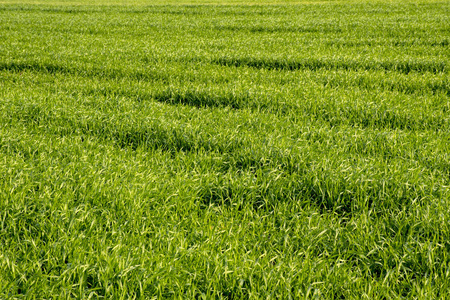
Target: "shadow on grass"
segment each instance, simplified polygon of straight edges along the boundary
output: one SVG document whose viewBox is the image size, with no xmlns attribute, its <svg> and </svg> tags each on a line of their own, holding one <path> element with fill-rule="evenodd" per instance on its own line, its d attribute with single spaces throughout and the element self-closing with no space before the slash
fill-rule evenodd
<svg viewBox="0 0 450 300">
<path fill-rule="evenodd" d="M 220 58 L 212 59 L 211 62 L 223 66 L 248 67 L 260 69 L 271 69 L 292 71 L 297 70 L 311 70 L 313 71 L 322 69 L 335 70 L 339 69 L 348 70 L 380 70 L 393 71 L 405 74 L 413 72 L 422 73 L 429 72 L 434 74 L 449 71 L 445 62 L 425 61 L 361 61 L 345 59 L 330 59 L 310 58 L 290 60 L 288 59 L 271 59 L 247 57 L 222 57 Z"/>
<path fill-rule="evenodd" d="M 216 30 L 222 30 L 236 32 L 262 33 L 335 33 L 342 32 L 342 29 L 336 27 L 315 25 L 315 26 L 306 27 L 296 26 L 298 27 L 290 26 L 276 26 L 278 27 L 273 26 L 255 25 L 249 25 L 245 26 L 241 25 L 225 25 L 221 26 L 217 26 L 213 28 Z"/>
<path fill-rule="evenodd" d="M 0 71 L 19 72 L 29 71 L 50 74 L 62 74 L 73 75 L 90 78 L 93 77 L 98 77 L 104 79 L 118 79 L 127 78 L 137 80 L 145 80 L 147 81 L 162 80 L 166 79 L 166 77 L 150 71 L 146 72 L 133 71 L 110 68 L 84 67 L 81 66 L 77 67 L 69 67 L 48 62 L 0 62 Z"/>
</svg>

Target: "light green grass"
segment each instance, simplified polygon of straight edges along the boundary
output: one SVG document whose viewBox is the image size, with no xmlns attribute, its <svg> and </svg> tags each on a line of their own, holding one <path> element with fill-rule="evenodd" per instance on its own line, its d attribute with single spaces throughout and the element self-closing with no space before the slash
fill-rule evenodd
<svg viewBox="0 0 450 300">
<path fill-rule="evenodd" d="M 241 6 L 292 5 L 307 5 L 330 4 L 365 4 L 369 1 L 363 0 L 263 0 L 259 1 L 239 0 L 89 0 L 8 0 L 0 0 L 0 4 L 17 4 L 21 5 L 28 4 L 42 5 L 61 6 L 81 6 L 120 6 L 124 7 L 128 6 L 142 6 L 165 5 L 177 6 L 194 5 L 216 5 L 237 5 Z M 415 3 L 413 4 L 439 3 L 444 6 L 446 1 L 426 0 L 375 0 L 370 3 L 382 3 Z"/>
<path fill-rule="evenodd" d="M 247 6 L 262 5 L 294 5 L 299 4 L 303 5 L 329 3 L 338 3 L 344 1 L 336 0 L 316 0 L 312 1 L 308 0 L 274 0 L 256 1 L 234 0 L 228 0 L 224 1 L 216 0 L 171 0 L 167 1 L 159 0 L 93 0 L 95 1 L 80 0 L 76 1 L 72 0 L 47 1 L 41 0 L 1 0 L 0 3 L 5 4 L 33 4 L 42 5 L 63 6 L 67 5 L 84 6 L 136 6 L 169 5 L 173 6 L 196 5 L 243 5 Z"/>
<path fill-rule="evenodd" d="M 145 2 L 23 2 L 3 1 L 0 5 L 0 298 L 39 299 L 140 299 L 163 298 L 192 299 L 416 299 L 447 299 L 450 288 L 450 80 L 450 16 L 447 2 L 337 2 L 258 5 L 240 1 L 229 5 L 156 5 Z"/>
</svg>

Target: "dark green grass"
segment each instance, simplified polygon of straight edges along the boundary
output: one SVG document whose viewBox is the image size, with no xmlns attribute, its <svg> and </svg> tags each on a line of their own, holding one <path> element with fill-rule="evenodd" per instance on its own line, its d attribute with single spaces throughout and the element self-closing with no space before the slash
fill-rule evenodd
<svg viewBox="0 0 450 300">
<path fill-rule="evenodd" d="M 0 4 L 1 45 L 0 50 L 0 275 L 0 298 L 98 298 L 129 299 L 138 298 L 221 299 L 312 298 L 335 299 L 447 298 L 450 277 L 450 191 L 449 10 L 446 2 L 423 2 L 411 3 L 326 3 L 286 5 L 157 5 L 58 5 Z"/>
</svg>

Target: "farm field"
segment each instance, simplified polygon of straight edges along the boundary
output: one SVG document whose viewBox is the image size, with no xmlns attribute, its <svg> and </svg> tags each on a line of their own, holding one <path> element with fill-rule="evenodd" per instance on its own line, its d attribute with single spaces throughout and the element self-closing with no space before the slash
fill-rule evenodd
<svg viewBox="0 0 450 300">
<path fill-rule="evenodd" d="M 37 1 L 0 0 L 0 299 L 400 299 L 446 299 L 450 297 L 450 7 L 448 1 L 276 1 L 262 2 L 193 0 L 189 1 Z"/>
</svg>

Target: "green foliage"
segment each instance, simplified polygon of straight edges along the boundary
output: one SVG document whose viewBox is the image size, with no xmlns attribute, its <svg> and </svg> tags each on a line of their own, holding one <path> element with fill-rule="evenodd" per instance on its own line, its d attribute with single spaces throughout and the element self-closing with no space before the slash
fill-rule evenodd
<svg viewBox="0 0 450 300">
<path fill-rule="evenodd" d="M 290 5 L 165 5 L 107 5 L 62 1 L 58 4 L 16 4 L 0 4 L 0 270 L 0 299 L 85 298 L 141 299 L 160 298 L 195 299 L 337 299 L 446 298 L 450 287 L 450 88 L 449 11 L 447 3 L 427 1 L 408 3 L 321 2 Z"/>
</svg>

